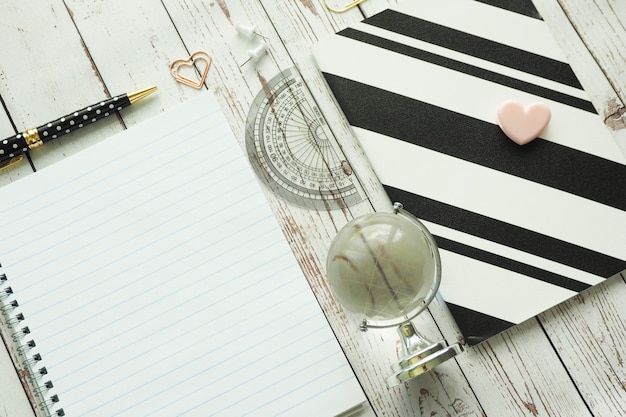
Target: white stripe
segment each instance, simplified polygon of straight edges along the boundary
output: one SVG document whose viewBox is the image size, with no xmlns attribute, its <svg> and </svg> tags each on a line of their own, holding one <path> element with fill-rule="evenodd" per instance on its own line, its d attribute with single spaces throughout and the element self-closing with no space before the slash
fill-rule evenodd
<svg viewBox="0 0 626 417">
<path fill-rule="evenodd" d="M 364 32 L 408 46 L 435 54 L 503 75 L 522 81 L 572 96 L 581 99 L 588 101 L 590 100 L 587 94 L 584 90 L 560 83 L 512 68 L 479 58 L 429 43 L 374 26 L 360 22 L 350 26 L 355 29 Z"/>
<path fill-rule="evenodd" d="M 562 264 L 494 242 L 434 223 L 423 220 L 422 221 L 431 233 L 475 248 L 529 265 L 590 285 L 595 285 L 604 281 L 606 279 L 587 272 Z"/>
<path fill-rule="evenodd" d="M 576 292 L 533 279 L 520 274 L 469 258 L 449 251 L 440 250 L 443 268 L 440 292 L 445 301 L 517 324 L 577 294 Z"/>
<path fill-rule="evenodd" d="M 626 160 L 597 115 L 553 101 L 432 64 L 339 36 L 335 36 L 332 48 L 316 48 L 315 53 L 319 66 L 326 72 L 418 100 L 490 123 L 496 124 L 496 113 L 499 105 L 509 99 L 517 100 L 525 105 L 538 101 L 546 103 L 552 110 L 552 119 L 540 136 L 544 139 L 613 161 L 624 164 Z M 363 57 L 368 57 L 368 65 L 363 64 Z"/>
<path fill-rule="evenodd" d="M 568 62 L 562 51 L 554 39 L 546 23 L 540 20 L 475 1 L 461 0 L 439 0 L 435 2 L 431 0 L 410 0 L 392 8 L 403 13 L 478 36 L 563 62 Z"/>
<path fill-rule="evenodd" d="M 377 156 L 370 162 L 382 183 L 531 230 L 602 253 L 621 259 L 626 259 L 626 212 L 501 172 L 359 128 L 354 128 L 357 137 L 366 154 Z"/>
</svg>

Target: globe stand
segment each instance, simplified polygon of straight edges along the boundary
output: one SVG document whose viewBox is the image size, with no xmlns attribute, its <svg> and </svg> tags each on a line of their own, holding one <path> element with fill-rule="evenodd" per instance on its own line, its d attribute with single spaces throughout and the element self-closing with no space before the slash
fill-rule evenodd
<svg viewBox="0 0 626 417">
<path fill-rule="evenodd" d="M 388 387 L 400 384 L 425 373 L 462 352 L 463 348 L 458 343 L 448 346 L 445 341 L 431 342 L 418 333 L 411 320 L 424 311 L 433 300 L 438 290 L 441 278 L 441 262 L 436 242 L 424 224 L 409 212 L 405 211 L 400 203 L 394 203 L 393 213 L 378 212 L 365 215 L 351 221 L 339 231 L 330 246 L 327 261 L 327 275 L 332 292 L 340 303 L 349 310 L 367 317 L 360 323 L 360 330 L 396 327 L 403 345 L 405 357 L 391 367 L 393 374 L 386 380 Z"/>
<path fill-rule="evenodd" d="M 418 333 L 411 321 L 407 321 L 398 326 L 397 330 L 403 345 L 403 349 L 406 357 L 391 366 L 392 370 L 395 373 L 386 380 L 387 386 L 392 387 L 398 385 L 425 373 L 444 362 L 463 352 L 462 346 L 457 343 L 448 346 L 444 340 L 434 343 L 430 342 Z"/>
</svg>

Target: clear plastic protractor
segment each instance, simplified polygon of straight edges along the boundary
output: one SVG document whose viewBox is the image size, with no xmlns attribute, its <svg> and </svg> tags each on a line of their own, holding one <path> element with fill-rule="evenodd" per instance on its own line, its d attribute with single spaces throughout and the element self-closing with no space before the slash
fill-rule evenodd
<svg viewBox="0 0 626 417">
<path fill-rule="evenodd" d="M 284 199 L 295 204 L 320 208 L 338 208 L 348 206 L 363 201 L 364 197 L 351 166 L 343 154 L 329 126 L 311 94 L 295 69 L 283 71 L 267 83 L 254 99 L 247 117 L 246 128 L 246 149 L 252 165 L 258 177 L 275 193 Z"/>
</svg>

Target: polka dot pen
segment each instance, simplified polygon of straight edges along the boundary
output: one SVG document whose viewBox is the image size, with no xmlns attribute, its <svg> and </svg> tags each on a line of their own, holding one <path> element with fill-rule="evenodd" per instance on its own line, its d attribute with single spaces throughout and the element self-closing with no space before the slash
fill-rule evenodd
<svg viewBox="0 0 626 417">
<path fill-rule="evenodd" d="M 107 117 L 140 100 L 157 90 L 156 85 L 141 90 L 113 97 L 86 107 L 38 127 L 29 129 L 0 141 L 0 169 L 5 168 L 23 159 L 24 153 L 43 144 Z"/>
</svg>

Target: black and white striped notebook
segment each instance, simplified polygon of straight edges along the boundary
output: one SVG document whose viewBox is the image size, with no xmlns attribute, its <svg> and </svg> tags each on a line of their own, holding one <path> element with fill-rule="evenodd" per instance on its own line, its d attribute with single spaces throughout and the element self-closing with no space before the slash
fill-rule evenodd
<svg viewBox="0 0 626 417">
<path fill-rule="evenodd" d="M 392 201 L 399 201 L 427 224 L 440 246 L 443 266 L 442 295 L 469 345 L 476 344 L 565 300 L 626 268 L 626 161 L 601 120 L 543 20 L 530 1 L 499 2 L 497 7 L 484 0 L 412 0 L 373 16 L 332 36 L 314 47 L 314 57 Z M 496 121 L 496 108 L 508 98 L 526 105 L 538 101 L 549 105 L 553 118 L 538 139 L 521 147 L 504 136 Z"/>
</svg>

